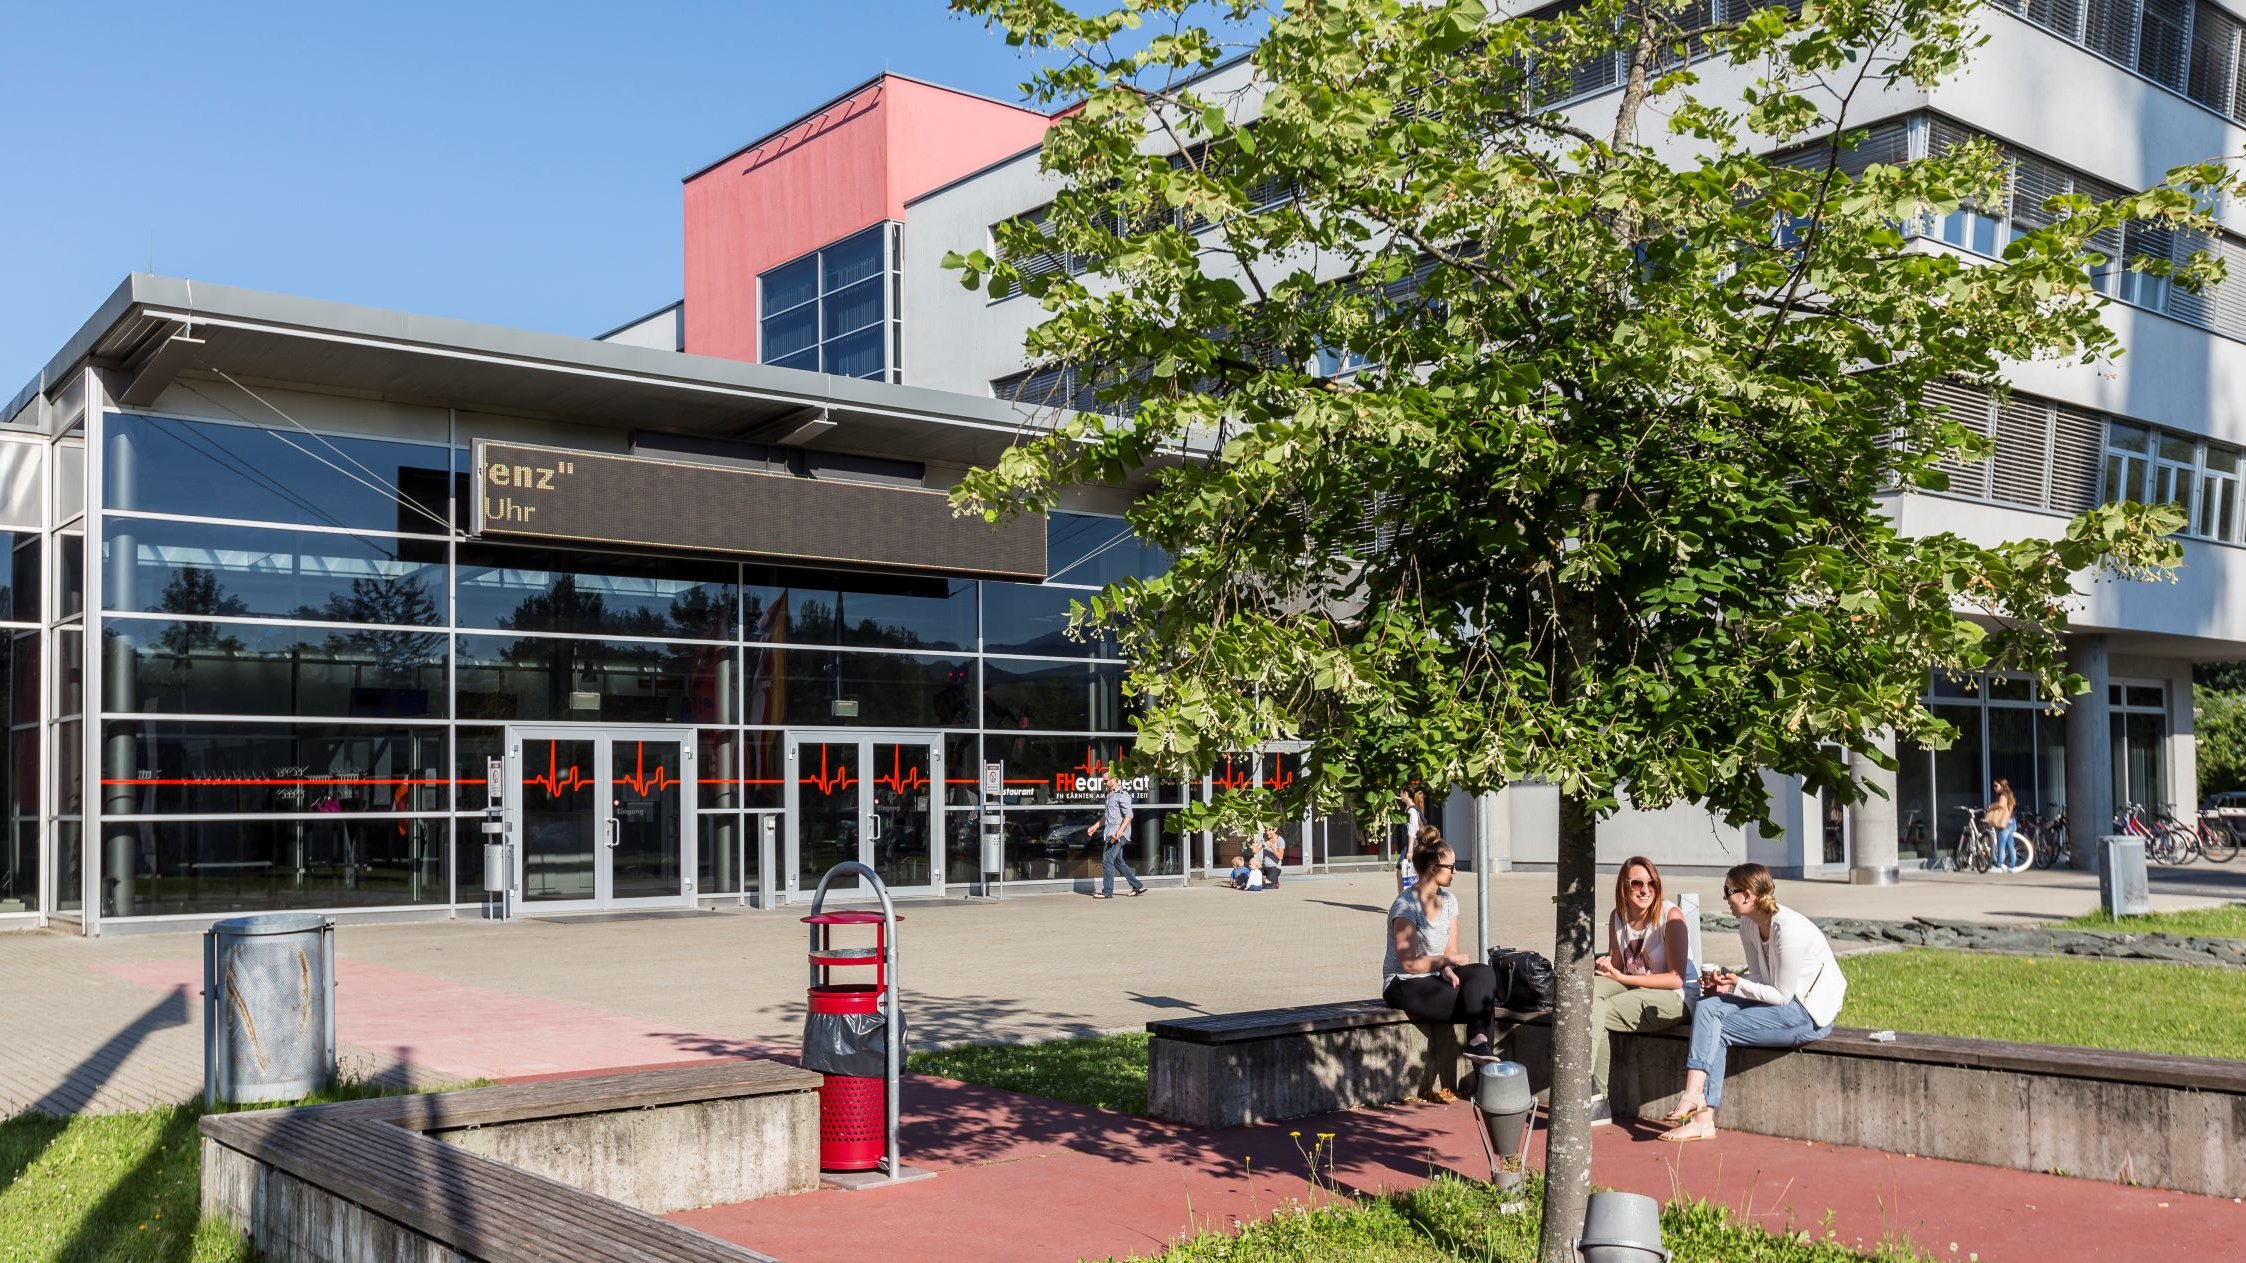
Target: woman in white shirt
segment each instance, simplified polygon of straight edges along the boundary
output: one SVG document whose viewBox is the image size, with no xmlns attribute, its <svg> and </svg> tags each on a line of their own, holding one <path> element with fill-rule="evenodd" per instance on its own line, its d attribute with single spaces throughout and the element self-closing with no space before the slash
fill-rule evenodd
<svg viewBox="0 0 2246 1263">
<path fill-rule="evenodd" d="M 1806 916 L 1778 905 L 1772 874 L 1761 864 L 1747 863 L 1729 868 L 1722 892 L 1729 910 L 1739 918 L 1739 931 L 1748 964 L 1744 974 L 1715 969 L 1703 973 L 1696 1005 L 1684 1093 L 1669 1120 L 1677 1124 L 1658 1138 L 1673 1143 L 1714 1138 L 1714 1111 L 1720 1107 L 1727 1051 L 1730 1046 L 1794 1048 L 1828 1035 L 1842 1007 L 1847 983 L 1823 934 Z"/>
<path fill-rule="evenodd" d="M 1608 924 L 1608 953 L 1595 960 L 1593 1098 L 1591 1109 L 1593 1126 L 1612 1121 L 1606 1096 L 1611 1058 L 1612 1031 L 1653 1032 L 1679 1025 L 1686 1016 L 1683 989 L 1690 939 L 1682 911 L 1665 899 L 1661 875 L 1649 857 L 1633 856 L 1622 864 L 1616 878 L 1615 907 Z"/>
<path fill-rule="evenodd" d="M 1492 1058 L 1496 978 L 1491 967 L 1458 949 L 1459 902 L 1450 890 L 1455 872 L 1455 855 L 1435 828 L 1427 827 L 1409 857 L 1418 876 L 1414 888 L 1400 893 L 1389 909 L 1384 945 L 1382 998 L 1385 1004 L 1424 1022 L 1464 1024 L 1466 1031 L 1465 1051 L 1469 1057 Z"/>
</svg>

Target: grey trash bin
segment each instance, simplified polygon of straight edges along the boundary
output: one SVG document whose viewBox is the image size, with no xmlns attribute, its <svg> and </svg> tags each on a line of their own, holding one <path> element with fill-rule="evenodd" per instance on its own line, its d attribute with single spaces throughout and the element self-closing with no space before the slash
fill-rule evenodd
<svg viewBox="0 0 2246 1263">
<path fill-rule="evenodd" d="M 236 1104 L 296 1100 L 333 1083 L 336 1070 L 333 921 L 317 914 L 290 913 L 241 917 L 218 922 L 204 934 L 203 978 L 206 1104 Z"/>
<path fill-rule="evenodd" d="M 2144 840 L 2132 835 L 2109 835 L 2099 838 L 2102 862 L 2098 873 L 2102 906 L 2109 916 L 2143 915 L 2150 912 Z"/>
</svg>

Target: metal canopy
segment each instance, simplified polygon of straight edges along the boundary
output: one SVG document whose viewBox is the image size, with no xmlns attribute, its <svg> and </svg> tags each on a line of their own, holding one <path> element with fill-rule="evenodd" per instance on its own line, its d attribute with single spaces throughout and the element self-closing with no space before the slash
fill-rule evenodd
<svg viewBox="0 0 2246 1263">
<path fill-rule="evenodd" d="M 793 439 L 817 450 L 949 464 L 986 464 L 1031 428 L 1007 403 L 971 396 L 181 280 L 135 273 L 0 416 L 13 415 L 34 393 L 88 364 L 120 372 L 120 403 L 145 406 L 176 378 L 218 374 L 400 402 L 579 424 L 768 443 Z"/>
</svg>

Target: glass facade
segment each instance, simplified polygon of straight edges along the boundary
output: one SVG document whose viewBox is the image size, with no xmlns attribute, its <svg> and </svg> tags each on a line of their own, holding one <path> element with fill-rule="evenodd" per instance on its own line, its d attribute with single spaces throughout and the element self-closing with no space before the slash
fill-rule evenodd
<svg viewBox="0 0 2246 1263">
<path fill-rule="evenodd" d="M 20 615 L 9 662 L 11 845 L 0 873 L 0 911 L 31 910 L 39 883 L 41 684 L 45 680 L 54 826 L 65 865 L 92 864 L 103 917 L 206 915 L 275 908 L 409 908 L 478 902 L 487 762 L 504 756 L 512 731 L 539 725 L 539 747 L 583 746 L 565 768 L 522 767 L 550 792 L 522 795 L 525 899 L 579 900 L 595 891 L 586 828 L 629 834 L 631 856 L 600 869 L 614 896 L 755 892 L 764 841 L 784 867 L 791 734 L 817 730 L 817 748 L 861 749 L 838 731 L 911 732 L 908 742 L 869 737 L 890 761 L 869 792 L 886 822 L 878 861 L 908 885 L 979 881 L 983 760 L 1005 761 L 1006 876 L 1053 879 L 1097 874 L 1099 850 L 1084 831 L 1099 810 L 1098 776 L 1128 747 L 1132 712 L 1112 640 L 1068 635 L 1069 607 L 1117 577 L 1157 573 L 1167 560 L 1112 518 L 1060 513 L 1050 517 L 1051 583 L 1035 585 L 817 570 L 702 558 L 509 545 L 457 538 L 452 526 L 469 455 L 460 444 L 322 435 L 217 421 L 114 413 L 103 416 L 100 518 L 58 525 L 56 566 L 44 566 L 37 532 L 15 538 L 0 579 L 0 616 Z M 640 813 L 587 801 L 598 765 L 624 757 L 602 734 L 621 727 L 671 731 L 697 767 L 689 793 L 667 778 Z M 1184 847 L 1159 821 L 1186 800 L 1183 784 L 1143 785 L 1134 863 L 1145 873 L 1183 873 Z M 85 715 L 85 530 L 98 537 L 100 704 Z M 80 808 L 89 748 L 98 764 L 97 825 Z M 51 571 L 57 613 L 42 638 L 34 592 Z M 639 772 L 605 768 L 603 784 L 641 789 Z M 674 829 L 687 840 L 666 855 L 654 838 Z M 65 871 L 58 891 L 76 899 L 81 876 Z M 926 774 L 934 750 L 945 764 L 941 787 Z"/>
</svg>

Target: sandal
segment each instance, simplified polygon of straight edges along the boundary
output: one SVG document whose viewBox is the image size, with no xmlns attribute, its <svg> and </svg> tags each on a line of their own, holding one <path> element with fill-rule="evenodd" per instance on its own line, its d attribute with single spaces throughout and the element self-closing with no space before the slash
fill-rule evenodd
<svg viewBox="0 0 2246 1263">
<path fill-rule="evenodd" d="M 1657 1137 L 1661 1142 L 1682 1143 L 1716 1139 L 1717 1131 L 1714 1122 L 1714 1110 L 1702 1108 L 1690 1120 L 1661 1133 Z"/>
<path fill-rule="evenodd" d="M 1687 1122 L 1708 1108 L 1703 1100 L 1686 1103 L 1687 1098 L 1681 1098 L 1678 1107 L 1660 1118 L 1661 1122 L 1673 1125 Z"/>
</svg>

